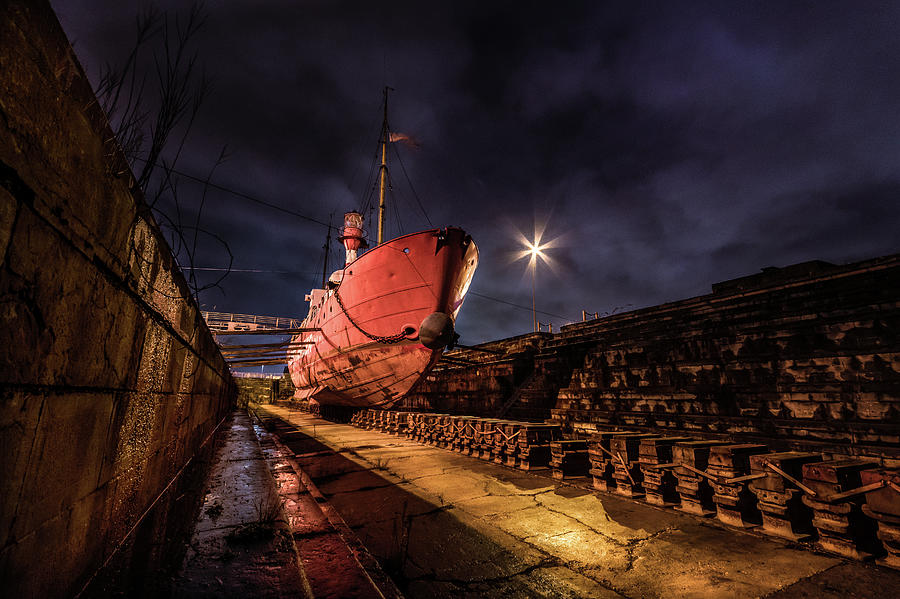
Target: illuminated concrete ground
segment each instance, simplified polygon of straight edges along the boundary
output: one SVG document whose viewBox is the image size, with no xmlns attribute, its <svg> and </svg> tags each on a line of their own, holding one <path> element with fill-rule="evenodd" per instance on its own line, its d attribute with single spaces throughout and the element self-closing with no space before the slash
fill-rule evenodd
<svg viewBox="0 0 900 599">
<path fill-rule="evenodd" d="M 709 521 L 564 484 L 545 476 L 526 473 L 378 432 L 333 423 L 284 407 L 263 406 L 259 413 L 297 456 L 304 469 L 408 597 L 452 596 L 651 597 L 806 597 L 877 596 L 886 588 L 899 588 L 900 573 L 814 552 L 756 535 L 737 532 Z"/>
</svg>

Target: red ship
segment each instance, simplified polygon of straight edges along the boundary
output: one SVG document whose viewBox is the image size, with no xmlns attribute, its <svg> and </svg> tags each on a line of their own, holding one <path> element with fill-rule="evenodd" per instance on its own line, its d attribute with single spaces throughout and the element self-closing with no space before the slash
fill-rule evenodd
<svg viewBox="0 0 900 599">
<path fill-rule="evenodd" d="M 394 404 L 424 378 L 440 357 L 445 347 L 452 346 L 457 338 L 454 328 L 456 319 L 478 263 L 478 249 L 468 234 L 456 227 L 425 230 L 383 242 L 384 197 L 387 174 L 386 147 L 390 137 L 386 117 L 382 130 L 378 244 L 357 258 L 358 250 L 366 248 L 362 216 L 356 212 L 346 213 L 341 239 L 346 249 L 346 265 L 331 275 L 323 289 L 313 289 L 307 297 L 310 304 L 309 313 L 301 326 L 307 330 L 292 337 L 288 367 L 296 389 L 295 398 L 308 401 L 314 410 L 317 404 L 356 407 L 385 407 Z"/>
</svg>

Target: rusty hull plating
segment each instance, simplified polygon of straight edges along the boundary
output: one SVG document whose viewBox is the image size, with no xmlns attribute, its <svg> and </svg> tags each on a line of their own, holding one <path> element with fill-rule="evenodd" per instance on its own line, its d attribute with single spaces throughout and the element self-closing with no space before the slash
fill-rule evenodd
<svg viewBox="0 0 900 599">
<path fill-rule="evenodd" d="M 310 311 L 302 326 L 321 330 L 297 335 L 291 341 L 313 342 L 289 354 L 289 370 L 296 389 L 295 398 L 324 404 L 363 407 L 391 406 L 417 384 L 436 363 L 446 345 L 454 340 L 453 326 L 478 263 L 478 250 L 471 238 L 461 229 L 449 227 L 406 235 L 381 244 L 350 262 L 332 275 L 326 289 L 315 289 L 309 294 Z M 449 330 L 422 332 L 431 349 L 423 344 L 419 336 L 422 324 L 449 321 Z"/>
</svg>

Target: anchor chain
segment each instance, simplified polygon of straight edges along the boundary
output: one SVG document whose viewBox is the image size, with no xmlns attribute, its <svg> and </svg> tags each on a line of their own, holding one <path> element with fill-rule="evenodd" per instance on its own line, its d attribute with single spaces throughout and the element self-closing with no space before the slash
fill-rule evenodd
<svg viewBox="0 0 900 599">
<path fill-rule="evenodd" d="M 338 288 L 334 288 L 334 295 L 340 307 L 352 325 L 364 335 L 368 338 L 379 343 L 390 344 L 397 343 L 407 338 L 407 335 L 403 332 L 390 336 L 381 336 L 372 334 L 363 329 L 352 317 L 344 305 L 338 292 Z"/>
</svg>

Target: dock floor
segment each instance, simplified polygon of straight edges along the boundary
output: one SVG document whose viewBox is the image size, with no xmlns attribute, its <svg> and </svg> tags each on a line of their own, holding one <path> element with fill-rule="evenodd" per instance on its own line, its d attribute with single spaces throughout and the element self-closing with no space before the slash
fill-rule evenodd
<svg viewBox="0 0 900 599">
<path fill-rule="evenodd" d="M 704 597 L 881 597 L 888 588 L 900 588 L 900 572 L 818 553 L 759 535 L 731 530 L 715 521 L 666 510 L 559 481 L 547 475 L 525 472 L 389 435 L 324 420 L 307 413 L 279 406 L 257 407 L 264 424 L 295 454 L 297 462 L 407 597 Z"/>
</svg>

